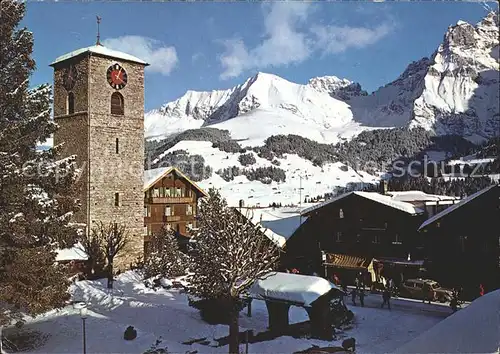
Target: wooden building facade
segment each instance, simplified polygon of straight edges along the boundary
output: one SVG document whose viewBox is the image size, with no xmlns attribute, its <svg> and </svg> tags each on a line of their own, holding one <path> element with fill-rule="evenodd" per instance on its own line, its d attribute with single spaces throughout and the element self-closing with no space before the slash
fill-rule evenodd
<svg viewBox="0 0 500 354">
<path fill-rule="evenodd" d="M 199 198 L 206 197 L 207 193 L 193 182 L 178 169 L 174 167 L 163 167 L 145 171 L 144 192 L 144 245 L 146 250 L 151 235 L 159 231 L 164 227 L 168 229 L 173 229 L 176 233 L 180 242 L 188 241 L 191 230 L 196 229 L 196 218 L 198 210 L 198 202 Z"/>
<path fill-rule="evenodd" d="M 500 287 L 500 185 L 496 184 L 488 187 L 464 199 L 458 203 L 427 220 L 420 226 L 419 231 L 424 236 L 425 246 L 429 253 L 429 274 L 444 285 L 464 287 L 464 296 L 471 298 L 479 296 L 479 287 L 481 283 L 487 292 Z"/>
<path fill-rule="evenodd" d="M 423 246 L 423 236 L 417 232 L 419 225 L 425 220 L 424 211 L 410 203 L 396 201 L 389 196 L 373 192 L 351 192 L 304 210 L 301 217 L 308 218 L 287 242 L 286 247 L 286 265 L 297 268 L 303 273 L 330 275 L 322 257 L 323 254 L 341 254 L 362 257 L 367 259 L 380 258 L 389 258 L 406 260 L 410 254 L 412 259 L 419 259 L 424 257 Z"/>
</svg>

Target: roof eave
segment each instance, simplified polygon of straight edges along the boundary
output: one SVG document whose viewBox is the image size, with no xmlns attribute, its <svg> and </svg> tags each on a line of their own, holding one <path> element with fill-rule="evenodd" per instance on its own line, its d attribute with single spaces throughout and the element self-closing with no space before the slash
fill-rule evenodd
<svg viewBox="0 0 500 354">
<path fill-rule="evenodd" d="M 50 67 L 54 67 L 57 65 L 73 59 L 84 55 L 89 53 L 95 56 L 99 56 L 103 57 L 122 61 L 136 64 L 141 65 L 145 67 L 150 66 L 150 64 L 146 62 L 142 61 L 137 61 L 128 59 L 120 58 L 100 53 L 96 53 L 88 49 L 82 52 L 66 58 L 58 60 L 57 59 L 53 62 L 49 64 Z"/>
</svg>

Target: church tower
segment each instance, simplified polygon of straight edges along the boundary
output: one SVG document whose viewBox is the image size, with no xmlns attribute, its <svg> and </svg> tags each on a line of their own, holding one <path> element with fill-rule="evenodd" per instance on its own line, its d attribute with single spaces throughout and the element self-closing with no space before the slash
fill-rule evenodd
<svg viewBox="0 0 500 354">
<path fill-rule="evenodd" d="M 144 207 L 143 181 L 144 165 L 144 69 L 148 64 L 133 56 L 98 45 L 77 50 L 60 57 L 50 64 L 54 69 L 54 120 L 60 127 L 54 135 L 54 146 L 63 143 L 62 156 L 76 155 L 77 164 L 81 171 L 76 186 L 82 209 L 75 215 L 75 222 L 86 223 L 88 233 L 97 222 L 124 224 L 128 229 L 130 244 L 117 260 L 118 265 L 127 266 L 143 253 Z"/>
</svg>

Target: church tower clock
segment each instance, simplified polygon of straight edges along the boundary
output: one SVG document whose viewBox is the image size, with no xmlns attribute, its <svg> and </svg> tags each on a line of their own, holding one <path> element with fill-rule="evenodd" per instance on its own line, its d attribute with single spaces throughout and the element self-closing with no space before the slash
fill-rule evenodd
<svg viewBox="0 0 500 354">
<path fill-rule="evenodd" d="M 60 127 L 54 135 L 54 146 L 63 143 L 62 156 L 76 155 L 77 164 L 81 172 L 76 186 L 82 208 L 75 216 L 75 221 L 86 224 L 86 233 L 90 231 L 97 222 L 126 224 L 131 242 L 118 260 L 118 264 L 127 265 L 143 253 L 144 207 L 143 182 L 144 160 L 144 69 L 148 64 L 136 57 L 98 45 L 77 50 L 60 57 L 50 64 L 54 69 L 54 120 Z"/>
</svg>

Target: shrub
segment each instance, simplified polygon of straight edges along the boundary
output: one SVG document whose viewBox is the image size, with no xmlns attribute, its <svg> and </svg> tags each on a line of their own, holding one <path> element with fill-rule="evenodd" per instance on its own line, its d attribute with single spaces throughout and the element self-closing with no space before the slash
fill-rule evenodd
<svg viewBox="0 0 500 354">
<path fill-rule="evenodd" d="M 240 167 L 234 166 L 230 167 L 218 170 L 216 173 L 227 182 L 234 180 L 234 177 L 241 175 L 241 172 L 239 168 Z"/>
<path fill-rule="evenodd" d="M 255 156 L 251 152 L 246 154 L 242 154 L 238 157 L 238 161 L 244 166 L 247 166 L 255 164 L 256 162 Z"/>
<path fill-rule="evenodd" d="M 215 142 L 212 145 L 213 148 L 217 148 L 222 151 L 229 153 L 238 153 L 245 152 L 245 149 L 241 147 L 237 141 L 233 140 L 229 140 L 225 141 L 221 141 Z"/>
<path fill-rule="evenodd" d="M 244 169 L 243 173 L 250 181 L 257 180 L 265 184 L 269 184 L 273 181 L 278 182 L 284 182 L 286 179 L 286 174 L 284 170 L 273 166 L 267 167 L 259 167 L 255 169 L 245 170 Z"/>
</svg>

